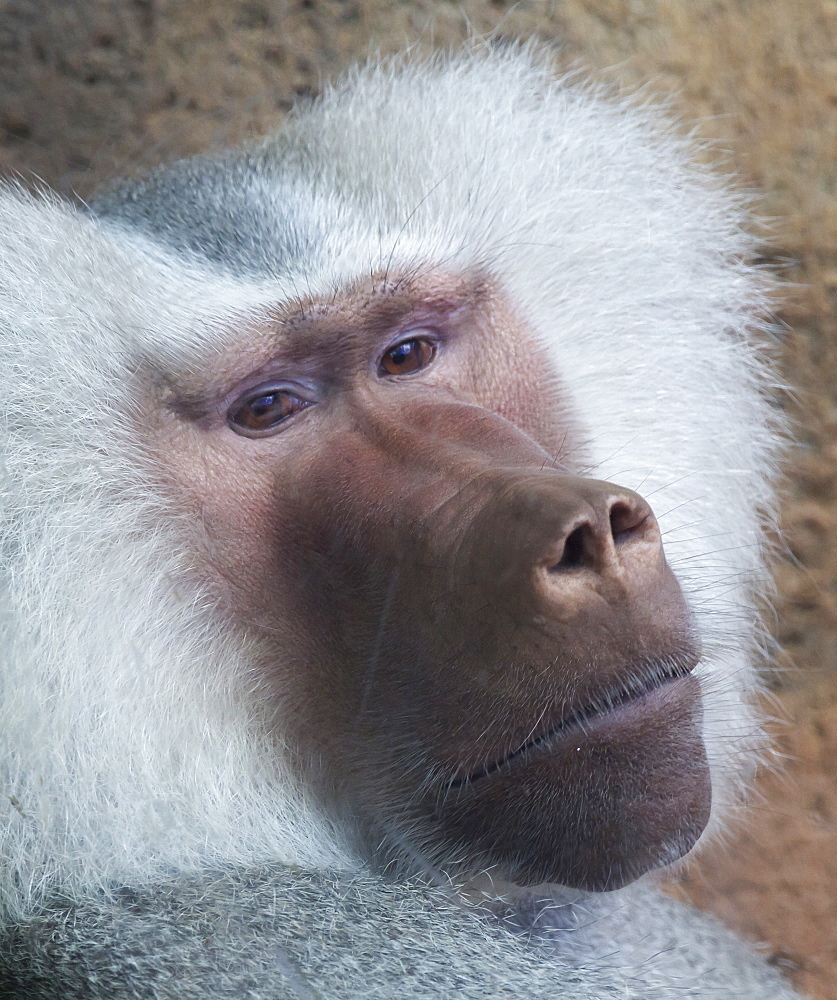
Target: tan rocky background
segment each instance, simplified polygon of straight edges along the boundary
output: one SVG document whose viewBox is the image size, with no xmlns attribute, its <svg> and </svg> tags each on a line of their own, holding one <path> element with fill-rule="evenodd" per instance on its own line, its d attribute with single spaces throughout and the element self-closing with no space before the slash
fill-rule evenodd
<svg viewBox="0 0 837 1000">
<path fill-rule="evenodd" d="M 316 93 L 324 81 L 367 53 L 455 44 L 472 32 L 563 41 L 565 60 L 578 59 L 609 80 L 670 98 L 679 112 L 728 153 L 743 182 L 763 191 L 762 213 L 775 220 L 765 254 L 792 284 L 781 315 L 788 328 L 781 349 L 782 375 L 796 391 L 786 400 L 799 428 L 782 518 L 788 546 L 778 565 L 772 712 L 784 765 L 782 773 L 762 776 L 755 812 L 726 848 L 705 857 L 677 888 L 756 940 L 799 987 L 815 997 L 837 998 L 837 427 L 837 0 L 467 0 L 463 4 L 438 0 L 0 0 L 0 169 L 83 196 L 104 179 L 176 156 L 224 146 L 276 124 L 297 97 Z"/>
</svg>

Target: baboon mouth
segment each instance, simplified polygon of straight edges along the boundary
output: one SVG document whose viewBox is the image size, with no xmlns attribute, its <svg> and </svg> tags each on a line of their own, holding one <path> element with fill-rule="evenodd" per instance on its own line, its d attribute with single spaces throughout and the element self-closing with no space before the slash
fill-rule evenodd
<svg viewBox="0 0 837 1000">
<path fill-rule="evenodd" d="M 591 699 L 582 707 L 570 710 L 556 723 L 541 731 L 507 754 L 465 775 L 459 776 L 450 781 L 449 788 L 455 788 L 472 784 L 533 753 L 549 749 L 556 741 L 584 731 L 624 707 L 640 702 L 659 690 L 682 680 L 691 674 L 698 661 L 691 659 L 687 661 L 647 664 L 628 682 L 615 685 Z"/>
</svg>

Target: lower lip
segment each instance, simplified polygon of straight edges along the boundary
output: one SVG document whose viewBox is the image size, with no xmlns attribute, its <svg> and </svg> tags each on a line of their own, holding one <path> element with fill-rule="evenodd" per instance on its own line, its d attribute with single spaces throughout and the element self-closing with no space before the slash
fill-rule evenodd
<svg viewBox="0 0 837 1000">
<path fill-rule="evenodd" d="M 498 762 L 451 782 L 451 787 L 470 785 L 492 775 L 506 773 L 519 764 L 527 763 L 535 758 L 554 750 L 565 749 L 566 744 L 576 740 L 582 743 L 592 736 L 598 741 L 619 737 L 621 729 L 633 727 L 645 717 L 664 712 L 671 703 L 696 697 L 699 693 L 699 682 L 692 674 L 664 680 L 656 686 L 627 697 L 609 708 L 577 713 L 560 726 Z"/>
<path fill-rule="evenodd" d="M 667 682 L 559 732 L 505 762 L 491 774 L 441 799 L 440 815 L 451 841 L 470 843 L 513 882 L 524 886 L 552 881 L 572 888 L 601 891 L 619 888 L 652 869 L 666 865 L 690 851 L 705 828 L 711 811 L 711 784 L 702 733 L 701 687 L 696 677 L 688 676 Z"/>
</svg>

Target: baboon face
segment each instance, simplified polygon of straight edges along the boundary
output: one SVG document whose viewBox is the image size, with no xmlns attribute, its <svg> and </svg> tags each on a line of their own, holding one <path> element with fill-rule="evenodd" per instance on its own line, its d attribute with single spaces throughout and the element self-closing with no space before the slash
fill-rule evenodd
<svg viewBox="0 0 837 1000">
<path fill-rule="evenodd" d="M 385 861 L 411 854 L 463 876 L 488 867 L 519 883 L 554 882 L 591 889 L 615 888 L 688 852 L 708 821 L 710 794 L 698 680 L 691 674 L 700 654 L 681 591 L 665 559 L 654 514 L 639 494 L 583 475 L 583 434 L 559 377 L 519 312 L 488 275 L 425 272 L 422 277 L 375 278 L 331 299 L 278 306 L 272 316 L 230 333 L 231 346 L 197 380 L 157 379 L 150 435 L 165 460 L 168 486 L 192 512 L 201 564 L 235 626 L 257 638 L 265 684 L 275 705 L 276 726 L 330 810 L 353 825 L 368 853 Z"/>
</svg>

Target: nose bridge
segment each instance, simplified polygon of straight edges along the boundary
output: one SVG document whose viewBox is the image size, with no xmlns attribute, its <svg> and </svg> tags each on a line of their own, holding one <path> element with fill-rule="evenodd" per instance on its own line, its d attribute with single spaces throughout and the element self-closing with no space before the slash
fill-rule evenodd
<svg viewBox="0 0 837 1000">
<path fill-rule="evenodd" d="M 352 423 L 370 460 L 359 475 L 356 467 L 352 478 L 364 480 L 360 498 L 372 497 L 374 510 L 384 495 L 394 504 L 392 545 L 398 545 L 398 562 L 438 563 L 446 567 L 447 593 L 459 592 L 462 586 L 493 593 L 507 606 L 541 613 L 598 615 L 597 605 L 622 610 L 639 597 L 644 600 L 656 590 L 678 589 L 665 562 L 658 525 L 647 502 L 636 493 L 618 485 L 555 471 L 545 450 L 506 419 L 483 408 L 459 401 L 426 404 L 396 397 L 386 405 L 358 403 L 351 408 Z M 389 551 L 376 520 L 376 544 Z"/>
<path fill-rule="evenodd" d="M 384 405 L 378 397 L 368 400 L 355 400 L 352 409 L 352 421 L 367 440 L 396 459 L 423 466 L 428 473 L 449 474 L 467 470 L 466 475 L 501 466 L 538 467 L 551 464 L 552 456 L 537 442 L 505 417 L 482 406 L 464 401 L 417 400 L 394 398 Z"/>
<path fill-rule="evenodd" d="M 543 447 L 502 416 L 470 403 L 457 401 L 421 401 L 394 397 L 383 406 L 379 398 L 358 398 L 351 403 L 348 426 L 353 429 L 343 444 L 344 454 L 356 445 L 361 477 L 353 476 L 356 487 L 361 484 L 361 496 L 377 501 L 386 496 L 394 503 L 399 523 L 410 522 L 421 534 L 427 528 L 426 538 L 431 547 L 442 546 L 457 565 L 461 564 L 459 547 L 475 516 L 508 485 L 530 472 L 552 464 L 552 460 Z"/>
</svg>

